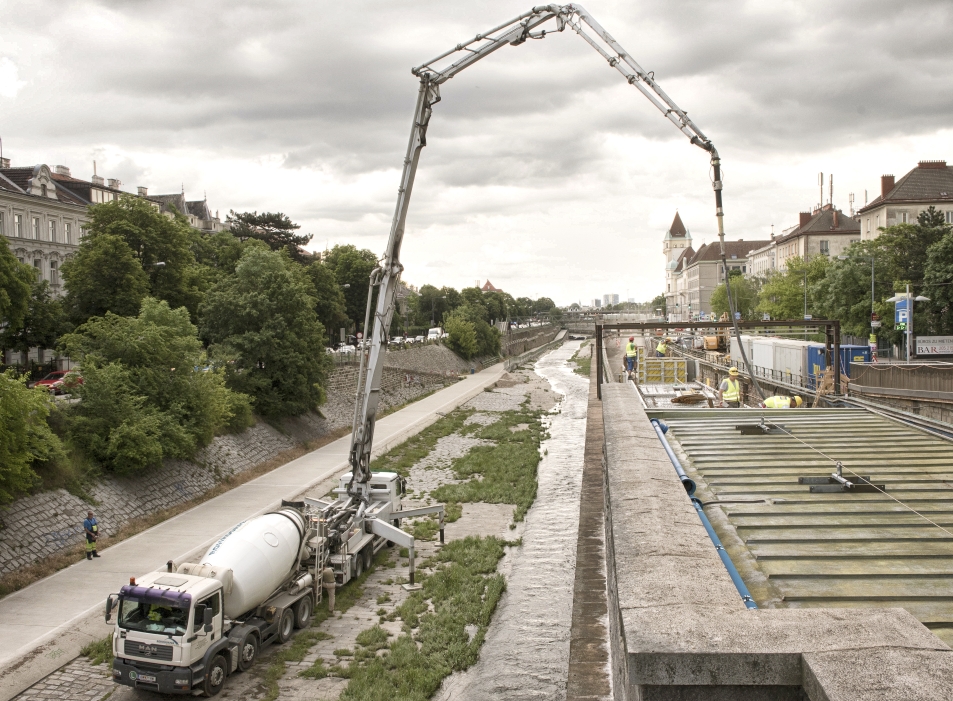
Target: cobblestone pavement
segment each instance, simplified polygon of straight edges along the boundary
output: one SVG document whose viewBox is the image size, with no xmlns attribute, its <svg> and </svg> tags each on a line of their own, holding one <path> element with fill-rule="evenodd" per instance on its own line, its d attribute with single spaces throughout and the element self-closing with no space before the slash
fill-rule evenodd
<svg viewBox="0 0 953 701">
<path fill-rule="evenodd" d="M 346 686 L 348 680 L 332 676 L 316 680 L 300 677 L 300 673 L 321 659 L 326 666 L 349 663 L 351 657 L 343 653 L 354 649 L 358 633 L 378 623 L 395 636 L 402 630 L 400 621 L 389 622 L 382 619 L 403 602 L 408 594 L 403 586 L 409 562 L 393 547 L 387 560 L 366 579 L 362 596 L 346 613 L 334 615 L 314 630 L 332 636 L 316 643 L 300 663 L 288 663 L 278 682 L 280 700 L 335 701 Z M 98 701 L 107 697 L 112 701 L 169 701 L 183 697 L 160 695 L 113 685 L 108 665 L 91 666 L 85 657 L 73 661 L 16 697 L 14 701 L 39 701 L 48 699 L 60 701 Z M 430 503 L 429 492 L 441 484 L 456 481 L 448 468 L 452 461 L 475 447 L 493 442 L 453 433 L 439 439 L 434 449 L 411 469 L 405 506 L 412 508 Z M 557 398 L 545 390 L 550 386 L 529 370 L 519 370 L 507 376 L 513 385 L 481 393 L 463 407 L 479 410 L 468 418 L 467 424 L 489 425 L 499 419 L 494 414 L 519 408 L 526 399 L 554 404 Z M 462 518 L 446 527 L 446 538 L 450 540 L 476 535 L 496 535 L 508 539 L 520 538 L 525 524 L 518 524 L 515 530 L 510 528 L 514 506 L 506 504 L 462 504 Z M 262 651 L 261 658 L 252 670 L 230 677 L 220 698 L 243 701 L 260 701 L 268 694 L 264 676 L 283 647 L 272 646 Z M 417 541 L 418 565 L 440 548 L 439 541 Z M 310 490 L 308 496 L 323 496 L 336 485 L 336 477 Z M 505 557 L 500 570 L 506 575 L 513 558 Z"/>
</svg>

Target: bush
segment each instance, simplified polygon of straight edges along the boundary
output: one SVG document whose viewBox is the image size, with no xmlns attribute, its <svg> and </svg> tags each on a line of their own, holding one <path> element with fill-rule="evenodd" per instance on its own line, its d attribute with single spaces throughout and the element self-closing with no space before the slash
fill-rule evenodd
<svg viewBox="0 0 953 701">
<path fill-rule="evenodd" d="M 82 401 L 70 409 L 67 431 L 71 441 L 87 455 L 113 472 L 127 474 L 161 462 L 165 458 L 187 458 L 220 431 L 248 426 L 251 419 L 249 399 L 225 388 L 224 371 L 210 368 L 186 308 L 172 310 L 167 303 L 147 297 L 137 318 L 121 317 L 110 313 L 94 318 L 61 340 L 62 348 L 82 364 L 84 381 L 75 391 Z"/>
<path fill-rule="evenodd" d="M 473 323 L 456 316 L 450 315 L 445 319 L 445 329 L 447 334 L 446 343 L 449 348 L 466 359 L 470 359 L 477 354 L 478 346 L 477 335 Z"/>
<path fill-rule="evenodd" d="M 49 393 L 43 389 L 32 390 L 26 387 L 25 378 L 17 378 L 11 369 L 0 375 L 0 503 L 10 502 L 20 493 L 24 492 L 37 484 L 38 478 L 32 467 L 40 463 L 55 461 L 64 457 L 60 440 L 52 433 L 47 421 L 52 403 Z"/>
</svg>

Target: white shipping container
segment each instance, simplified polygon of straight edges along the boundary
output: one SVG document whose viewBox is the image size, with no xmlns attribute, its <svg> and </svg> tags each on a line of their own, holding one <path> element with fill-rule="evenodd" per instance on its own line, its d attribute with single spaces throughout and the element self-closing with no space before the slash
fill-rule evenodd
<svg viewBox="0 0 953 701">
<path fill-rule="evenodd" d="M 730 335 L 730 355 L 732 364 L 743 372 L 749 371 L 745 366 L 737 339 L 734 335 Z M 741 335 L 741 339 L 744 345 L 744 349 L 750 363 L 752 358 L 752 337 L 748 335 Z"/>
<path fill-rule="evenodd" d="M 753 339 L 751 361 L 756 373 L 760 376 L 771 377 L 774 369 L 775 351 L 776 338 L 759 337 Z"/>
<path fill-rule="evenodd" d="M 810 344 L 806 341 L 791 339 L 779 339 L 775 343 L 774 369 L 775 373 L 774 378 L 788 383 L 799 384 L 807 381 L 807 349 Z"/>
</svg>

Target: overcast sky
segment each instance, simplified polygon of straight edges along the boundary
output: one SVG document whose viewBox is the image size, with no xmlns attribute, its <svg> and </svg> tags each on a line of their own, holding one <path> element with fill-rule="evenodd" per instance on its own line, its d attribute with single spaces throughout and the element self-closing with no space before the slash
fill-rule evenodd
<svg viewBox="0 0 953 701">
<path fill-rule="evenodd" d="M 190 200 L 206 196 L 213 210 L 283 211 L 314 236 L 312 248 L 349 242 L 382 254 L 389 230 L 418 84 L 409 69 L 531 8 L 529 0 L 341 2 L 140 1 L 90 2 L 0 3 L 0 139 L 13 165 L 65 164 L 76 177 L 89 178 L 95 159 L 99 175 L 162 194 L 184 189 Z M 402 254 L 406 282 L 461 287 L 488 280 L 517 296 L 550 296 L 562 305 L 608 293 L 648 300 L 663 289 L 662 238 L 678 208 L 697 246 L 716 237 L 708 159 L 579 37 L 569 30 L 515 47 L 507 46 L 444 84 L 421 158 Z M 881 173 L 904 174 L 921 159 L 953 159 L 953 2 L 946 0 L 735 1 L 731 0 L 591 0 L 584 5 L 716 144 L 724 162 L 726 226 L 730 239 L 760 240 L 797 222 L 797 213 L 819 203 L 818 173 L 834 174 L 834 204 L 846 210 L 851 191 L 857 207 L 878 194 Z"/>
</svg>

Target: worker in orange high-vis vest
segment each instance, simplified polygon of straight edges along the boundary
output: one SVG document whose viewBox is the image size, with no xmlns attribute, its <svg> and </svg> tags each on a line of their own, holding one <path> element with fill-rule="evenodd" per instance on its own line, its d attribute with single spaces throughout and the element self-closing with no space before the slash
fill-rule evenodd
<svg viewBox="0 0 953 701">
<path fill-rule="evenodd" d="M 724 404 L 731 408 L 740 408 L 740 402 L 741 388 L 738 369 L 732 366 L 729 370 L 729 376 L 719 385 L 719 400 Z"/>
</svg>

